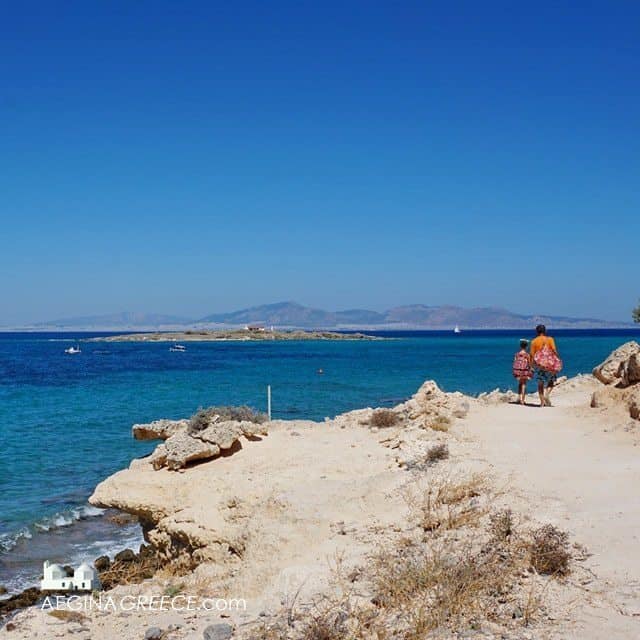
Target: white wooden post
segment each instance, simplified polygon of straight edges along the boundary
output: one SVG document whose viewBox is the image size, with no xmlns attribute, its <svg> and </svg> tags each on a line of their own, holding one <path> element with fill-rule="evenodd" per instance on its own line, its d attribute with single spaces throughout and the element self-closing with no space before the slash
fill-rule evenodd
<svg viewBox="0 0 640 640">
<path fill-rule="evenodd" d="M 269 421 L 271 421 L 271 385 L 267 385 L 267 412 Z"/>
</svg>

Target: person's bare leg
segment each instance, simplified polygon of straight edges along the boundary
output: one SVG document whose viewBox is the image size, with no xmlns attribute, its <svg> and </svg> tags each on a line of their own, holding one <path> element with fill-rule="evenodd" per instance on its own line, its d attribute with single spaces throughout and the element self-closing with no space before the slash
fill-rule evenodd
<svg viewBox="0 0 640 640">
<path fill-rule="evenodd" d="M 554 387 L 554 383 L 552 379 L 548 384 L 545 396 L 545 403 L 547 406 L 551 406 L 550 397 L 551 392 Z"/>
<path fill-rule="evenodd" d="M 544 385 L 544 382 L 542 381 L 538 381 L 538 392 L 540 400 L 540 406 L 543 407 L 545 406 Z"/>
<path fill-rule="evenodd" d="M 520 378 L 519 383 L 519 400 L 520 404 L 524 405 L 525 403 L 526 384 L 526 380 Z"/>
</svg>

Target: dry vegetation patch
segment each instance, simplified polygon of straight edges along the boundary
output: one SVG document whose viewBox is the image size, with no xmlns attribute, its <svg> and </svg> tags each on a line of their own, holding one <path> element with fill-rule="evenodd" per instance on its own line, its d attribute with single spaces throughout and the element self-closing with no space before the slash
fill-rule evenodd
<svg viewBox="0 0 640 640">
<path fill-rule="evenodd" d="M 153 577 L 160 568 L 162 564 L 152 552 L 136 555 L 134 559 L 130 560 L 116 560 L 109 565 L 105 570 L 100 572 L 100 580 L 104 589 L 110 589 L 118 585 L 136 584 Z"/>
<path fill-rule="evenodd" d="M 541 574 L 566 575 L 569 571 L 569 565 L 571 558 L 568 535 L 567 533 L 550 524 L 534 529 L 527 544 L 530 566 Z"/>
<path fill-rule="evenodd" d="M 449 453 L 448 445 L 443 443 L 435 445 L 428 450 L 424 460 L 428 464 L 432 464 L 442 460 L 448 459 Z"/>
<path fill-rule="evenodd" d="M 387 428 L 396 425 L 399 419 L 397 414 L 393 410 L 384 408 L 382 409 L 378 409 L 373 412 L 370 419 L 370 427 Z"/>
<path fill-rule="evenodd" d="M 549 524 L 533 530 L 520 529 L 510 508 L 492 512 L 489 505 L 496 498 L 486 474 L 477 474 L 432 478 L 427 488 L 413 487 L 409 498 L 411 528 L 401 537 L 373 552 L 363 567 L 348 571 L 345 578 L 336 574 L 331 592 L 338 595 L 322 598 L 311 605 L 289 608 L 251 628 L 245 638 L 252 640 L 422 640 L 490 629 L 505 634 L 518 633 L 522 628 L 537 623 L 544 606 L 542 595 L 549 580 L 568 571 L 570 558 L 567 535 Z"/>
<path fill-rule="evenodd" d="M 262 424 L 268 420 L 267 415 L 256 411 L 250 407 L 246 406 L 214 406 L 207 408 L 202 408 L 189 419 L 188 432 L 191 434 L 204 430 L 211 425 L 212 420 L 217 419 L 225 421 L 246 421 L 258 424 Z"/>
</svg>

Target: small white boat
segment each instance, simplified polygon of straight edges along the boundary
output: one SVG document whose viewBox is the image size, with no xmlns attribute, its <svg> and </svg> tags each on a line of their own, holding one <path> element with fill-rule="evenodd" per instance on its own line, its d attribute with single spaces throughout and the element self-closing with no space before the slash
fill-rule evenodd
<svg viewBox="0 0 640 640">
<path fill-rule="evenodd" d="M 461 330 L 457 324 L 454 329 L 454 333 L 456 334 L 460 334 L 461 332 Z"/>
<path fill-rule="evenodd" d="M 171 346 L 169 350 L 172 352 L 184 352 L 186 351 L 186 347 L 184 345 L 176 344 Z"/>
<path fill-rule="evenodd" d="M 64 350 L 65 354 L 72 354 L 70 355 L 82 353 L 81 352 L 81 350 L 79 346 L 72 346 Z"/>
</svg>

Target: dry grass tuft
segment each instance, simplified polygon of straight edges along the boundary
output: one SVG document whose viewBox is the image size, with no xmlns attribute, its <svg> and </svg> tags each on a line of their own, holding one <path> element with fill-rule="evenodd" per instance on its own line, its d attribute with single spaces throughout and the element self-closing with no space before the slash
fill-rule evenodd
<svg viewBox="0 0 640 640">
<path fill-rule="evenodd" d="M 341 640 L 348 637 L 348 629 L 347 622 L 349 619 L 349 613 L 344 609 L 342 602 L 338 604 L 308 615 L 306 620 L 303 624 L 301 632 L 301 637 L 305 640 Z"/>
<path fill-rule="evenodd" d="M 547 524 L 531 532 L 531 539 L 526 543 L 531 567 L 541 574 L 566 575 L 569 571 L 569 563 L 571 559 L 571 554 L 569 548 L 568 534 L 551 524 Z"/>
<path fill-rule="evenodd" d="M 434 446 L 429 449 L 425 457 L 425 462 L 428 464 L 433 464 L 439 461 L 447 459 L 449 456 L 449 450 L 447 445 L 442 443 Z"/>
<path fill-rule="evenodd" d="M 482 507 L 476 499 L 488 488 L 488 482 L 485 474 L 476 473 L 459 478 L 447 477 L 432 480 L 425 491 L 407 497 L 410 509 L 410 519 L 425 532 L 433 533 L 446 531 L 464 526 L 474 526 L 486 513 L 486 508 Z"/>
<path fill-rule="evenodd" d="M 382 409 L 378 409 L 372 412 L 369 424 L 373 427 L 386 428 L 394 426 L 398 421 L 398 415 L 393 410 L 384 408 Z"/>
</svg>

